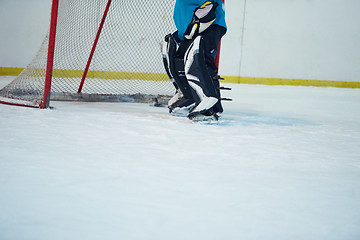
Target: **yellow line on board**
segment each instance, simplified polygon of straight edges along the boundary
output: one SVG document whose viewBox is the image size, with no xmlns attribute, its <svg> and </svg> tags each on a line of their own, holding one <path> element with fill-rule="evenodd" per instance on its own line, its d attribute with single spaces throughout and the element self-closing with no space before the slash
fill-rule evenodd
<svg viewBox="0 0 360 240">
<path fill-rule="evenodd" d="M 135 79 L 140 79 L 154 81 L 165 81 L 168 79 L 166 75 L 167 74 L 153 73 L 131 72 L 125 72 L 105 71 L 89 71 L 86 77 L 89 78 L 110 79 L 108 80 L 119 79 L 126 79 L 130 80 Z M 53 77 L 62 78 L 81 78 L 83 74 L 83 70 L 67 70 L 55 69 L 53 72 Z"/>
<path fill-rule="evenodd" d="M 244 77 L 225 76 L 224 82 L 234 83 L 247 84 L 252 84 L 275 85 L 279 85 L 302 86 L 307 86 L 326 87 L 349 88 L 360 88 L 360 82 L 340 81 L 317 80 L 294 79 L 271 78 Z"/>
<path fill-rule="evenodd" d="M 7 67 L 0 67 L 0 76 L 17 76 L 25 69 L 23 68 Z"/>
<path fill-rule="evenodd" d="M 108 80 L 115 79 L 129 79 L 127 80 L 135 79 L 139 79 L 155 81 L 164 81 L 168 80 L 167 74 L 157 73 L 153 73 L 131 72 L 126 72 L 104 71 L 89 71 L 87 74 L 87 78 L 91 78 L 110 79 Z M 58 78 L 81 78 L 83 74 L 84 70 L 53 69 L 53 77 Z M 0 67 L 0 76 L 18 76 L 25 68 L 20 68 Z M 45 69 L 26 68 L 27 73 L 33 76 L 38 76 L 45 75 Z"/>
<path fill-rule="evenodd" d="M 225 76 L 223 82 L 231 83 L 250 84 L 277 85 L 305 86 L 327 87 L 348 88 L 360 88 L 360 82 L 342 81 L 316 80 L 294 79 L 270 78 L 247 77 L 229 76 Z M 90 78 L 115 79 L 141 79 L 155 81 L 163 81 L 167 79 L 166 74 L 156 73 L 127 72 L 103 71 L 89 71 L 87 77 Z M 67 70 L 55 69 L 53 72 L 53 77 L 62 78 L 82 78 L 83 70 Z M 4 67 L 0 67 L 0 76 L 16 76 L 20 74 L 24 69 L 22 68 Z M 34 74 L 40 72 L 44 73 L 44 69 L 28 69 Z"/>
</svg>

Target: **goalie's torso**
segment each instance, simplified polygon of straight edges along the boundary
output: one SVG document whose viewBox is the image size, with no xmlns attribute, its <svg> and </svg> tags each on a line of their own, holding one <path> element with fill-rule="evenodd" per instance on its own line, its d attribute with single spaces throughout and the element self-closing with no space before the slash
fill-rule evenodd
<svg viewBox="0 0 360 240">
<path fill-rule="evenodd" d="M 194 10 L 202 5 L 207 1 L 205 0 L 177 0 L 175 4 L 174 11 L 174 21 L 178 31 L 180 39 L 183 39 L 183 36 L 194 15 Z M 212 2 L 217 2 L 219 5 L 216 10 L 216 19 L 214 23 L 212 24 L 216 24 L 222 26 L 226 28 L 225 14 L 224 5 L 222 1 L 223 0 L 215 0 Z"/>
</svg>

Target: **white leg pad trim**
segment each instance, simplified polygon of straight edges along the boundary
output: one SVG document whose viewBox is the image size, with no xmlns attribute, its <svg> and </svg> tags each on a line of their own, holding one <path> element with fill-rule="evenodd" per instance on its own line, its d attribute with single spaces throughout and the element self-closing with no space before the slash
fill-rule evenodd
<svg viewBox="0 0 360 240">
<path fill-rule="evenodd" d="M 199 112 L 204 110 L 208 110 L 215 105 L 218 101 L 218 99 L 213 97 L 205 97 L 199 104 L 199 105 L 195 107 L 192 111 L 193 112 Z"/>
</svg>

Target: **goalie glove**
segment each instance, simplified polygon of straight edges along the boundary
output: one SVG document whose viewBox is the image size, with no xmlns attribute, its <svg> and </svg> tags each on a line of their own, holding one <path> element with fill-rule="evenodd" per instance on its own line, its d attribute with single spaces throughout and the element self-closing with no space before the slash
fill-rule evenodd
<svg viewBox="0 0 360 240">
<path fill-rule="evenodd" d="M 192 20 L 184 34 L 184 38 L 189 40 L 194 38 L 204 31 L 215 21 L 216 17 L 215 11 L 218 6 L 218 3 L 210 1 L 207 1 L 199 7 L 194 10 L 194 14 Z"/>
</svg>

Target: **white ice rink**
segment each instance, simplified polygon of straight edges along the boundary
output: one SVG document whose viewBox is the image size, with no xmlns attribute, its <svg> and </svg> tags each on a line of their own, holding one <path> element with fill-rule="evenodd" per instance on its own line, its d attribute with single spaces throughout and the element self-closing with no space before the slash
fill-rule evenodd
<svg viewBox="0 0 360 240">
<path fill-rule="evenodd" d="M 235 101 L 224 103 L 225 112 L 219 124 L 195 124 L 186 119 L 169 116 L 166 108 L 157 108 L 145 104 L 52 102 L 53 110 L 42 110 L 4 105 L 0 104 L 0 240 L 116 240 L 348 240 L 360 240 L 360 89 L 354 89 L 223 84 L 232 87 L 233 91 L 224 93 L 224 97 L 232 97 Z M 0 77 L 1 88 L 14 77 Z"/>
</svg>

